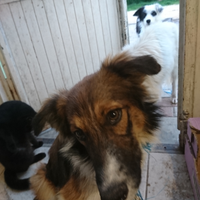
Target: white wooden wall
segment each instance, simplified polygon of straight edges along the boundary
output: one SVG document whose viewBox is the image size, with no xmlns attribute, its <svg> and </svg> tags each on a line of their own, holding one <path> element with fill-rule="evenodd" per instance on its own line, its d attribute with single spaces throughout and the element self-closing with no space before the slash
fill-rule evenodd
<svg viewBox="0 0 200 200">
<path fill-rule="evenodd" d="M 115 54 L 121 49 L 120 26 L 118 12 L 118 1 L 114 0 L 0 0 L 0 43 L 3 48 L 3 52 L 7 62 L 18 93 L 21 100 L 28 103 L 37 110 L 40 108 L 42 102 L 50 95 L 60 89 L 64 88 L 68 89 L 75 84 L 86 75 L 90 74 L 99 69 L 100 63 L 108 54 Z"/>
</svg>

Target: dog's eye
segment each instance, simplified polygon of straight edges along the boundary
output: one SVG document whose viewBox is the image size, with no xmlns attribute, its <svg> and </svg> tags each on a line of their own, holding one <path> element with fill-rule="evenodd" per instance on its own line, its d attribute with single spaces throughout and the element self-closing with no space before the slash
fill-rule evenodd
<svg viewBox="0 0 200 200">
<path fill-rule="evenodd" d="M 86 137 L 84 133 L 81 129 L 79 129 L 75 131 L 74 134 L 78 140 L 83 141 L 84 141 Z"/>
<path fill-rule="evenodd" d="M 151 14 L 152 16 L 156 16 L 157 14 L 154 10 Z"/>
<path fill-rule="evenodd" d="M 108 120 L 111 125 L 114 125 L 120 121 L 122 113 L 121 109 L 115 109 L 117 110 L 113 110 L 109 112 L 108 111 L 107 118 Z"/>
</svg>

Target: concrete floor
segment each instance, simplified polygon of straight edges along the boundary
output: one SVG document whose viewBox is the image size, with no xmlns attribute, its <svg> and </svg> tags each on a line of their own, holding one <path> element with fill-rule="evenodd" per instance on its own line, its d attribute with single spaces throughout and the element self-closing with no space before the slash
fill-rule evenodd
<svg viewBox="0 0 200 200">
<path fill-rule="evenodd" d="M 164 92 L 162 102 L 159 103 L 163 111 L 165 117 L 162 119 L 159 137 L 160 143 L 152 144 L 152 148 L 151 152 L 147 154 L 147 158 L 143 170 L 142 177 L 142 181 L 140 187 L 140 191 L 142 196 L 142 200 L 193 200 L 194 198 L 188 173 L 185 161 L 184 156 L 179 150 L 179 132 L 177 129 L 177 105 L 172 105 L 170 102 L 170 95 Z M 31 191 L 19 192 L 12 190 L 6 186 L 3 175 L 4 169 L 2 165 L 0 165 L 0 200 L 33 200 L 34 196 Z M 50 129 L 42 133 L 39 137 L 43 139 L 44 143 L 43 147 L 36 150 L 36 153 L 43 152 L 47 153 L 51 144 L 57 133 L 51 129 Z M 135 31 L 135 20 L 132 16 L 134 13 L 130 12 L 128 13 L 129 19 L 129 25 L 130 41 L 133 41 L 136 36 Z M 171 17 L 177 20 L 179 8 L 178 6 L 173 6 L 171 7 L 166 7 L 167 13 L 168 14 L 164 16 Z M 26 173 L 21 175 L 21 178 L 28 177 L 35 173 L 39 163 L 32 165 Z M 48 162 L 48 157 L 46 157 L 42 162 Z"/>
</svg>

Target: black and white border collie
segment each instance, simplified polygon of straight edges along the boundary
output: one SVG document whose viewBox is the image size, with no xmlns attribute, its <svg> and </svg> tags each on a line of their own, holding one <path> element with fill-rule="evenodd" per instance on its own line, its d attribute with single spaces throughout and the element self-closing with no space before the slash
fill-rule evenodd
<svg viewBox="0 0 200 200">
<path fill-rule="evenodd" d="M 158 3 L 151 5 L 147 5 L 140 8 L 133 14 L 133 16 L 137 16 L 136 29 L 136 33 L 137 33 L 139 37 L 141 33 L 142 33 L 143 29 L 152 24 L 156 22 L 158 22 L 162 21 L 162 19 L 161 14 L 163 10 L 163 7 Z"/>
</svg>

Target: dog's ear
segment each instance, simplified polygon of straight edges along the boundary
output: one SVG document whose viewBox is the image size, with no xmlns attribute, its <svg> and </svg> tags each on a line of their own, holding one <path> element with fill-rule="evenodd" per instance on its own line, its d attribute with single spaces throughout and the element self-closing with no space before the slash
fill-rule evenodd
<svg viewBox="0 0 200 200">
<path fill-rule="evenodd" d="M 54 128 L 58 131 L 62 132 L 63 133 L 68 132 L 68 130 L 66 131 L 62 129 L 68 129 L 68 123 L 66 117 L 66 109 L 67 97 L 68 91 L 64 90 L 66 91 L 62 91 L 59 93 L 54 95 L 50 98 L 46 100 L 41 108 L 34 118 L 32 123 L 33 127 L 34 133 L 36 136 L 41 132 L 45 124 L 48 123 L 50 124 L 52 128 Z"/>
<path fill-rule="evenodd" d="M 123 52 L 123 53 L 117 55 L 112 58 L 110 58 L 108 57 L 104 62 L 102 66 L 103 67 L 119 75 L 120 76 L 125 78 L 132 77 L 133 74 L 139 76 L 150 75 L 154 75 L 160 72 L 161 68 L 161 67 L 154 58 L 148 55 L 143 56 L 135 57 L 130 56 L 127 52 Z"/>
<path fill-rule="evenodd" d="M 158 3 L 156 3 L 155 6 L 157 12 L 161 13 L 162 12 L 164 8 Z"/>
<path fill-rule="evenodd" d="M 138 9 L 133 15 L 134 16 L 139 16 L 144 9 L 144 7 L 142 7 Z"/>
</svg>

